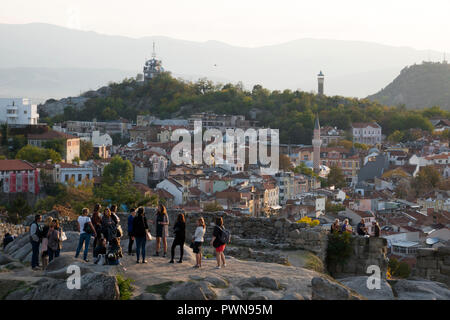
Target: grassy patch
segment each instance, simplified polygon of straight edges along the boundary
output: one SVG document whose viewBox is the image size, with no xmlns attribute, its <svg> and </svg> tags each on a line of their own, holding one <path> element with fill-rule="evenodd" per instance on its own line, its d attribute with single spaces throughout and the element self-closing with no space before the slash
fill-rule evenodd
<svg viewBox="0 0 450 320">
<path fill-rule="evenodd" d="M 135 281 L 134 280 L 129 278 L 124 279 L 121 275 L 117 275 L 116 278 L 118 283 L 120 295 L 120 300 L 128 300 L 132 297 L 132 293 L 134 289 L 132 285 L 130 284 Z"/>
<path fill-rule="evenodd" d="M 209 259 L 216 257 L 214 255 L 210 253 L 206 253 L 205 255 L 204 253 L 204 258 Z"/>
<path fill-rule="evenodd" d="M 308 253 L 308 255 L 306 259 L 305 268 L 311 270 L 322 273 L 324 272 L 324 265 L 320 258 L 315 255 L 312 253 Z"/>
<path fill-rule="evenodd" d="M 159 294 L 163 297 L 165 297 L 165 296 L 172 286 L 176 284 L 182 283 L 182 281 L 167 281 L 169 282 L 165 282 L 149 286 L 147 286 L 146 291 L 146 292 L 150 293 Z"/>
</svg>

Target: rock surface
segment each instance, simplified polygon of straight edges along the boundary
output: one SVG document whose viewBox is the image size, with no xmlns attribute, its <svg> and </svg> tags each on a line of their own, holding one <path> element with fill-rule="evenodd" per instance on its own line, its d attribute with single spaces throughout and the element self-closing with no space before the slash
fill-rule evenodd
<svg viewBox="0 0 450 320">
<path fill-rule="evenodd" d="M 391 287 L 389 283 L 385 279 L 381 279 L 380 284 L 380 289 L 369 289 L 367 285 L 368 276 L 359 276 L 357 277 L 353 277 L 341 279 L 338 279 L 339 282 L 363 296 L 370 300 L 390 300 L 394 299 L 394 295 Z"/>
<path fill-rule="evenodd" d="M 316 277 L 312 279 L 312 299 L 315 300 L 363 300 L 364 298 L 350 289 L 335 281 L 334 280 L 321 277 Z"/>
<path fill-rule="evenodd" d="M 394 291 L 396 295 L 399 300 L 450 300 L 450 291 L 448 287 L 442 283 L 422 280 L 405 280 L 401 279 L 394 282 L 392 286 Z"/>
</svg>

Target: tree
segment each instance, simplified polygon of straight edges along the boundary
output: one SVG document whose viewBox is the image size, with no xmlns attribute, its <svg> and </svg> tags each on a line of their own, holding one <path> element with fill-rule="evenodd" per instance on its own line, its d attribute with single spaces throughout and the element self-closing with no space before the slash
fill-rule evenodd
<svg viewBox="0 0 450 320">
<path fill-rule="evenodd" d="M 62 139 L 52 139 L 54 140 L 50 140 L 43 143 L 43 147 L 47 149 L 51 149 L 61 154 L 61 155 L 63 154 L 66 147 L 66 140 Z"/>
<path fill-rule="evenodd" d="M 23 196 L 22 197 L 21 195 L 16 198 L 9 204 L 6 207 L 6 208 L 8 212 L 8 218 L 11 223 L 16 224 L 20 223 L 26 217 L 32 213 L 32 209 L 28 204 L 26 200 Z"/>
<path fill-rule="evenodd" d="M 330 168 L 330 172 L 327 178 L 328 184 L 328 185 L 332 185 L 338 188 L 342 188 L 346 186 L 347 185 L 345 177 L 341 168 L 337 166 L 331 166 Z"/>
<path fill-rule="evenodd" d="M 301 162 L 298 166 L 293 169 L 293 172 L 296 173 L 302 174 L 313 177 L 317 177 L 317 175 L 318 174 L 314 173 L 313 169 L 307 167 L 305 163 L 303 162 Z"/>
<path fill-rule="evenodd" d="M 419 172 L 415 178 L 414 177 L 413 186 L 416 191 L 416 194 L 419 195 L 426 191 L 430 191 L 435 188 L 440 184 L 441 178 L 439 171 L 432 166 L 426 166 L 421 168 Z"/>
<path fill-rule="evenodd" d="M 92 142 L 90 141 L 88 141 L 80 140 L 80 159 L 84 161 L 86 161 L 92 159 L 93 159 L 93 151 L 94 151 Z"/>
<path fill-rule="evenodd" d="M 223 211 L 224 209 L 221 205 L 217 203 L 217 201 L 213 203 L 209 203 L 204 206 L 203 210 L 206 212 L 214 212 Z"/>
<path fill-rule="evenodd" d="M 108 165 L 104 167 L 103 178 L 103 184 L 113 185 L 117 183 L 122 185 L 127 186 L 132 182 L 133 178 L 133 167 L 130 161 L 122 159 L 120 156 L 116 155 Z"/>
<path fill-rule="evenodd" d="M 395 130 L 392 134 L 387 137 L 388 141 L 395 142 L 399 142 L 403 141 L 404 135 L 405 134 L 398 130 Z"/>
<path fill-rule="evenodd" d="M 279 167 L 281 171 L 288 171 L 292 169 L 293 167 L 290 159 L 289 156 L 288 156 L 284 154 L 280 154 L 279 159 Z"/>
<path fill-rule="evenodd" d="M 31 145 L 27 145 L 19 150 L 16 155 L 16 159 L 25 160 L 34 163 L 43 162 L 47 160 L 51 160 L 53 164 L 62 161 L 60 154 L 54 150 L 41 148 Z"/>
</svg>

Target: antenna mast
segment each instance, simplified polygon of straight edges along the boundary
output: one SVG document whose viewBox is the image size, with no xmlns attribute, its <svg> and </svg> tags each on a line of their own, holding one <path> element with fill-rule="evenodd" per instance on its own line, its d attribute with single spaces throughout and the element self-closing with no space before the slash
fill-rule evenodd
<svg viewBox="0 0 450 320">
<path fill-rule="evenodd" d="M 155 42 L 153 40 L 153 47 L 152 58 L 156 58 L 155 46 Z"/>
</svg>

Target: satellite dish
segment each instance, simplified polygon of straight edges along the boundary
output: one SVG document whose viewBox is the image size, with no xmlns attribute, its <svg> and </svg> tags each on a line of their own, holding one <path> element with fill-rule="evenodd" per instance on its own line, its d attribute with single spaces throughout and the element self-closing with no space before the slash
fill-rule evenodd
<svg viewBox="0 0 450 320">
<path fill-rule="evenodd" d="M 439 242 L 441 240 L 438 238 L 427 238 L 426 240 L 426 244 L 429 245 L 433 245 Z"/>
</svg>

